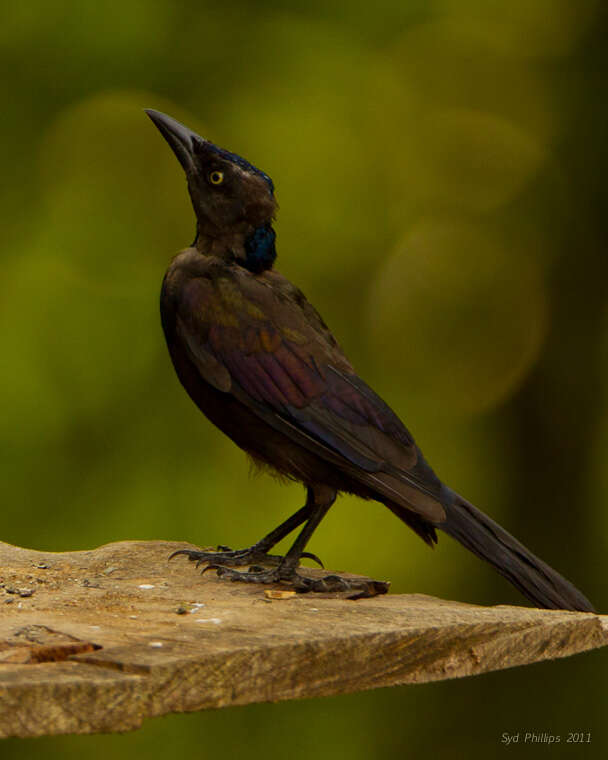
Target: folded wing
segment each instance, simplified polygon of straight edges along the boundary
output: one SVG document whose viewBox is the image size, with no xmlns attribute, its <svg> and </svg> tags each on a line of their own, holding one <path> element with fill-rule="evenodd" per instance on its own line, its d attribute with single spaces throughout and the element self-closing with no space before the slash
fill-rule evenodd
<svg viewBox="0 0 608 760">
<path fill-rule="evenodd" d="M 231 393 L 272 426 L 287 434 L 291 439 L 342 468 L 380 496 L 435 523 L 443 521 L 445 514 L 441 501 L 441 484 L 422 456 L 408 431 L 391 409 L 357 376 L 319 316 L 298 291 L 277 273 L 254 278 L 236 268 L 220 278 L 197 277 L 185 283 L 178 299 L 177 332 L 202 377 L 219 390 Z"/>
</svg>

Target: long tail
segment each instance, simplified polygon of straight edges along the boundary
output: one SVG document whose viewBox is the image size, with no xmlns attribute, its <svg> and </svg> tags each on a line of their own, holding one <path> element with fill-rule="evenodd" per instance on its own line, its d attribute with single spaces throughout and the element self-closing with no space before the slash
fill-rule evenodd
<svg viewBox="0 0 608 760">
<path fill-rule="evenodd" d="M 537 557 L 496 523 L 456 493 L 450 492 L 453 497 L 446 508 L 447 520 L 435 526 L 457 540 L 473 553 L 490 564 L 532 602 L 543 608 L 596 612 L 587 598 L 567 580 Z"/>
</svg>

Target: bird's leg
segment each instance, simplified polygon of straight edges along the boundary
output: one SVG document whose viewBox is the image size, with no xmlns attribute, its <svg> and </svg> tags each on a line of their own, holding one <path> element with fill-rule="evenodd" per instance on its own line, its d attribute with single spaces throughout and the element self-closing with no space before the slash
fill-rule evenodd
<svg viewBox="0 0 608 760">
<path fill-rule="evenodd" d="M 307 498 L 307 504 L 256 543 L 250 547 L 242 550 L 232 550 L 228 547 L 218 546 L 215 552 L 184 549 L 175 552 L 168 558 L 171 559 L 178 555 L 186 555 L 189 560 L 197 563 L 197 567 L 203 564 L 234 566 L 252 565 L 257 563 L 277 565 L 283 560 L 282 556 L 268 554 L 269 550 L 283 538 L 308 519 L 311 512 L 311 505 Z M 320 559 L 313 554 L 305 552 L 299 556 L 311 558 L 322 567 L 323 565 Z"/>
<path fill-rule="evenodd" d="M 298 592 L 322 592 L 351 591 L 355 592 L 350 598 L 362 598 L 387 593 L 389 583 L 364 579 L 346 579 L 336 575 L 331 575 L 317 579 L 301 575 L 297 571 L 301 557 L 309 556 L 303 551 L 307 543 L 336 498 L 336 491 L 322 485 L 321 487 L 309 487 L 306 507 L 309 507 L 309 515 L 306 523 L 288 552 L 276 568 L 266 570 L 252 566 L 249 572 L 241 572 L 216 564 L 211 565 L 206 569 L 216 569 L 218 576 L 233 581 L 253 583 L 282 583 L 290 585 Z"/>
</svg>

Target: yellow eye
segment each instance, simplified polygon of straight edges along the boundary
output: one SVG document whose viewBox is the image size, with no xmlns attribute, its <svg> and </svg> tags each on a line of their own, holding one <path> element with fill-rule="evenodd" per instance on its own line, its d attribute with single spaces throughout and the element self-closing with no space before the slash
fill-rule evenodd
<svg viewBox="0 0 608 760">
<path fill-rule="evenodd" d="M 215 185 L 219 185 L 223 182 L 224 178 L 223 172 L 215 170 L 215 171 L 210 172 L 209 177 L 208 177 L 211 184 Z"/>
</svg>

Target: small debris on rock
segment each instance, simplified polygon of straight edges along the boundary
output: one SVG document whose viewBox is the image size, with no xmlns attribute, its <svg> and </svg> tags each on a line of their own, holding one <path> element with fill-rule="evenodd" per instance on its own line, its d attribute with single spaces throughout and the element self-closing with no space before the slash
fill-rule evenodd
<svg viewBox="0 0 608 760">
<path fill-rule="evenodd" d="M 22 597 L 23 598 L 31 597 L 35 593 L 34 589 L 28 588 L 19 588 L 11 586 L 5 586 L 6 593 Z"/>
<path fill-rule="evenodd" d="M 82 584 L 84 587 L 91 588 L 101 588 L 100 584 L 85 578 L 84 580 L 83 578 Z"/>
<path fill-rule="evenodd" d="M 280 600 L 292 598 L 296 596 L 296 592 L 292 590 L 266 589 L 264 593 L 268 599 Z"/>
</svg>

